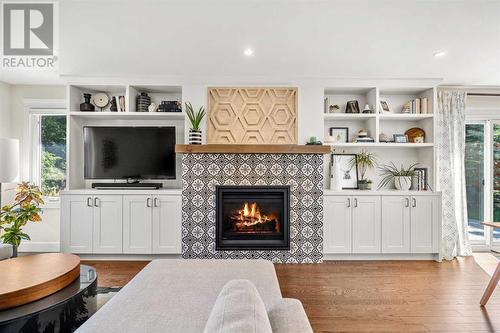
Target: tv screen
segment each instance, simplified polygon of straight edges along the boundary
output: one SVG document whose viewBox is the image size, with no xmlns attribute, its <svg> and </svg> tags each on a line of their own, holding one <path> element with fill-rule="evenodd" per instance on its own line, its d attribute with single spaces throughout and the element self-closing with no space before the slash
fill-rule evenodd
<svg viewBox="0 0 500 333">
<path fill-rule="evenodd" d="M 84 178 L 89 179 L 124 179 L 128 178 L 141 179 L 176 179 L 176 167 L 175 148 L 176 138 L 175 127 L 84 127 Z"/>
</svg>

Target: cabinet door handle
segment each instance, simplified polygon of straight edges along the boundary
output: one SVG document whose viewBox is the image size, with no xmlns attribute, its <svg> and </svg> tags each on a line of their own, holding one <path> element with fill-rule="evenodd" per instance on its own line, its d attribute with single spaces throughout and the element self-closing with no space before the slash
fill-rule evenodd
<svg viewBox="0 0 500 333">
<path fill-rule="evenodd" d="M 88 207 L 92 207 L 92 199 L 93 198 L 89 197 L 87 199 L 87 205 Z"/>
<path fill-rule="evenodd" d="M 414 198 L 412 198 L 412 207 L 416 207 L 417 206 L 416 199 Z"/>
<path fill-rule="evenodd" d="M 351 207 L 351 199 L 349 198 L 347 198 L 347 207 Z"/>
<path fill-rule="evenodd" d="M 94 200 L 94 205 L 95 207 L 99 207 L 100 201 L 98 197 L 95 197 Z"/>
<path fill-rule="evenodd" d="M 409 198 L 405 198 L 405 207 L 409 207 Z"/>
<path fill-rule="evenodd" d="M 154 198 L 154 207 L 159 207 L 159 199 L 158 198 Z"/>
<path fill-rule="evenodd" d="M 354 200 L 354 207 L 358 207 L 358 201 L 356 197 Z"/>
<path fill-rule="evenodd" d="M 147 198 L 146 205 L 147 207 L 151 207 L 151 198 Z"/>
</svg>

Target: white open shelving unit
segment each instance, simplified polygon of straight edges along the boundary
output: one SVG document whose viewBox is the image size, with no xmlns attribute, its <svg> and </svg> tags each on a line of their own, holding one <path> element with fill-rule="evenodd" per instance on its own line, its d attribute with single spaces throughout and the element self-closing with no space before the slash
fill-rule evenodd
<svg viewBox="0 0 500 333">
<path fill-rule="evenodd" d="M 88 189 L 91 184 L 84 179 L 83 157 L 84 151 L 83 128 L 87 126 L 176 126 L 176 142 L 182 144 L 185 139 L 185 112 L 136 112 L 136 98 L 142 92 L 147 92 L 153 102 L 159 105 L 162 100 L 177 101 L 182 103 L 182 85 L 170 85 L 142 84 L 138 85 L 130 84 L 70 84 L 67 86 L 68 92 L 68 145 L 67 159 L 68 163 L 68 190 Z M 110 112 L 109 105 L 101 111 L 98 107 L 94 112 L 81 112 L 79 106 L 83 102 L 83 93 L 89 93 L 93 95 L 97 93 L 106 93 L 109 97 L 116 96 L 125 96 L 125 112 Z M 177 172 L 179 176 L 177 180 L 164 181 L 164 188 L 181 189 L 181 176 L 180 155 L 177 159 Z"/>
<path fill-rule="evenodd" d="M 428 168 L 428 182 L 431 188 L 435 189 L 435 147 L 434 142 L 436 86 L 423 87 L 327 87 L 324 91 L 324 96 L 328 104 L 325 109 L 330 105 L 337 104 L 340 108 L 341 113 L 323 113 L 324 131 L 324 143 L 327 138 L 331 127 L 348 128 L 348 142 L 336 143 L 325 143 L 331 146 L 334 154 L 354 154 L 366 149 L 376 154 L 379 165 L 388 164 L 392 162 L 397 166 L 408 166 L 414 163 L 418 163 L 418 167 Z M 394 134 L 405 134 L 406 130 L 414 127 L 422 128 L 426 133 L 424 143 L 409 143 L 379 142 L 379 136 L 382 132 L 392 139 Z M 405 114 L 401 113 L 402 108 L 405 103 L 414 99 L 424 97 L 428 99 L 428 113 L 422 114 Z M 375 113 L 345 114 L 346 102 L 357 99 L 361 113 L 367 103 Z M 376 142 L 370 143 L 358 143 L 352 142 L 360 129 L 365 129 Z M 372 186 L 376 189 L 381 178 L 378 170 L 370 170 L 367 177 L 373 180 Z M 380 100 L 386 101 L 391 111 L 381 113 Z M 328 178 L 326 178 L 326 188 L 328 188 Z"/>
</svg>

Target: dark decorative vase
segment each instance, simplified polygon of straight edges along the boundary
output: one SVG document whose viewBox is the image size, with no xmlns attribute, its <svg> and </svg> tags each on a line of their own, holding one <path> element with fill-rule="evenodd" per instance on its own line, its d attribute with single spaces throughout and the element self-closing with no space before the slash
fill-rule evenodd
<svg viewBox="0 0 500 333">
<path fill-rule="evenodd" d="M 116 112 L 118 111 L 117 104 L 117 98 L 113 96 L 111 99 L 111 103 L 110 110 L 112 112 Z"/>
<path fill-rule="evenodd" d="M 136 103 L 136 112 L 149 112 L 148 107 L 150 106 L 151 102 L 151 98 L 147 93 L 143 92 L 142 91 L 138 97 L 137 96 Z"/>
<path fill-rule="evenodd" d="M 95 111 L 95 106 L 90 103 L 91 95 L 92 94 L 86 93 L 83 94 L 84 100 L 84 102 L 80 104 L 80 111 L 88 112 L 92 112 Z"/>
<path fill-rule="evenodd" d="M 18 255 L 18 248 L 17 246 L 13 246 L 12 257 L 12 258 L 16 258 Z"/>
<path fill-rule="evenodd" d="M 352 100 L 354 101 L 348 101 L 346 105 L 346 109 L 345 113 L 360 113 L 360 110 L 359 105 L 357 100 Z"/>
</svg>

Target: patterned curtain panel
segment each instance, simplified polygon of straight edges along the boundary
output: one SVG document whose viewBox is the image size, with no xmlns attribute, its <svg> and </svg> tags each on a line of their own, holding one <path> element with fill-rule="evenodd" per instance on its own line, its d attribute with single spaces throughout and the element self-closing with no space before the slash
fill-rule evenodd
<svg viewBox="0 0 500 333">
<path fill-rule="evenodd" d="M 467 212 L 464 159 L 465 151 L 465 122 L 466 92 L 460 91 L 438 91 L 438 98 L 437 123 L 436 134 L 437 154 L 438 188 L 442 193 L 442 253 L 444 259 L 450 260 L 457 256 L 470 256 L 472 252 L 468 237 L 467 226 Z"/>
</svg>

